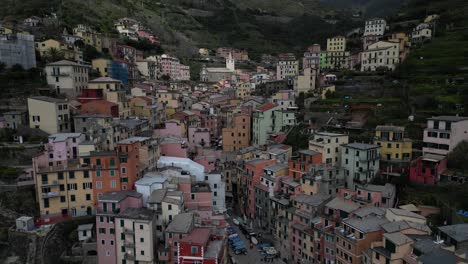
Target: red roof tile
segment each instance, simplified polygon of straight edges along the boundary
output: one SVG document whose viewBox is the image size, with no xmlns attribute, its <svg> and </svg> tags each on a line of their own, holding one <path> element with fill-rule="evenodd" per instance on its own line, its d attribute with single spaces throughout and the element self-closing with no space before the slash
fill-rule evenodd
<svg viewBox="0 0 468 264">
<path fill-rule="evenodd" d="M 273 103 L 268 103 L 263 105 L 262 105 L 256 108 L 256 111 L 263 112 L 267 111 L 274 108 L 274 107 L 278 106 L 277 104 Z"/>
</svg>

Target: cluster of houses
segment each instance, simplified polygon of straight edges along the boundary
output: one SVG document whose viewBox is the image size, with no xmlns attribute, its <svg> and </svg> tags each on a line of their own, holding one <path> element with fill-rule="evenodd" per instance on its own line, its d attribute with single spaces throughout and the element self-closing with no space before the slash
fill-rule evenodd
<svg viewBox="0 0 468 264">
<path fill-rule="evenodd" d="M 225 61 L 225 67 L 201 67 L 200 82 L 190 82 L 190 68 L 169 55 L 154 55 L 143 58 L 142 52 L 81 24 L 74 29 L 72 35 L 64 32 L 60 40 L 49 39 L 34 43 L 34 36 L 23 33 L 3 32 L 7 40 L 0 40 L 0 49 L 22 45 L 45 57 L 52 48 L 62 51 L 66 59 L 48 63 L 44 69 L 50 95 L 32 96 L 27 99 L 28 111 L 4 112 L 0 126 L 18 130 L 25 126 L 48 134 L 47 141 L 31 162 L 40 215 L 35 225 L 51 224 L 78 216 L 96 216 L 96 224 L 79 228 L 81 243 L 95 243 L 98 263 L 228 263 L 226 209 L 233 208 L 251 228 L 273 235 L 280 258 L 290 263 L 413 263 L 466 258 L 466 232 L 456 235 L 465 225 L 443 226 L 435 233 L 428 226 L 427 217 L 438 212 L 437 208 L 418 205 L 397 205 L 397 190 L 393 184 L 373 184 L 377 176 L 388 181 L 407 173 L 412 181 L 427 184 L 460 180 L 447 172 L 447 154 L 468 137 L 468 117 L 441 116 L 428 119 L 422 154 L 414 153 L 412 141 L 405 137 L 404 128 L 390 125 L 377 126 L 372 143 L 349 142 L 349 134 L 313 130 L 308 148 L 295 151 L 285 141 L 291 129 L 298 124 L 298 107 L 294 101 L 300 93 L 312 93 L 318 98 L 325 98 L 325 93 L 334 91 L 335 76 L 321 73 L 331 69 L 356 68 L 359 64 L 362 71 L 376 71 L 382 67 L 392 69 L 407 56 L 409 44 L 430 39 L 433 18 L 418 26 L 411 35 L 397 33 L 385 36 L 387 26 L 383 18 L 366 21 L 363 37 L 363 51 L 356 55 L 346 50 L 346 38 L 340 36 L 328 39 L 326 52 L 317 43 L 308 48 L 300 62 L 290 53 L 262 57 L 264 63 L 253 71 L 237 69 L 236 62 L 249 60 L 247 52 L 231 48 L 219 48 L 215 55 Z M 160 41 L 136 20 L 123 17 L 114 24 L 120 36 L 136 40 L 144 38 L 157 45 Z M 0 50 L 0 60 L 8 65 L 21 64 L 25 68 L 35 67 L 35 58 L 23 53 L 7 55 Z M 112 56 L 85 63 L 78 40 Z M 38 27 L 41 22 L 32 18 L 24 22 L 30 27 Z M 200 55 L 210 55 L 208 50 L 200 49 Z"/>
</svg>

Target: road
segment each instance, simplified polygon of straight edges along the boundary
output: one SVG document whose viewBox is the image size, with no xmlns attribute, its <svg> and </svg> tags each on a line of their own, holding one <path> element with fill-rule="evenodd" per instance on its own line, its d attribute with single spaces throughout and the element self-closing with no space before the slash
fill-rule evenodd
<svg viewBox="0 0 468 264">
<path fill-rule="evenodd" d="M 242 240 L 246 243 L 247 247 L 247 253 L 246 255 L 242 254 L 238 255 L 235 255 L 233 251 L 229 247 L 229 252 L 232 257 L 233 255 L 233 257 L 237 264 L 252 264 L 261 263 L 284 264 L 284 262 L 278 258 L 279 259 L 274 259 L 273 262 L 265 262 L 263 261 L 263 257 L 259 251 L 258 250 L 256 246 L 255 246 L 251 249 L 249 248 L 250 242 L 246 237 L 240 230 L 238 226 L 234 225 L 231 217 L 228 221 L 231 226 L 235 228 L 236 231 Z"/>
</svg>

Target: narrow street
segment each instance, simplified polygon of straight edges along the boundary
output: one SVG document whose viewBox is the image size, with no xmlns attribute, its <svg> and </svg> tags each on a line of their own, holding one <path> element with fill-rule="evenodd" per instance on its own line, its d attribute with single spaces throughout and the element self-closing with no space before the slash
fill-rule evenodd
<svg viewBox="0 0 468 264">
<path fill-rule="evenodd" d="M 247 254 L 243 254 L 237 255 L 233 252 L 231 248 L 229 248 L 229 253 L 234 259 L 236 264 L 248 264 L 263 263 L 284 264 L 284 262 L 278 258 L 274 259 L 273 258 L 273 262 L 266 262 L 263 260 L 263 256 L 257 247 L 258 246 L 254 246 L 251 250 L 249 246 L 250 242 L 247 238 L 242 232 L 237 225 L 235 225 L 232 221 L 232 217 L 228 219 L 229 224 L 234 228 L 242 240 L 246 243 L 247 247 Z"/>
</svg>

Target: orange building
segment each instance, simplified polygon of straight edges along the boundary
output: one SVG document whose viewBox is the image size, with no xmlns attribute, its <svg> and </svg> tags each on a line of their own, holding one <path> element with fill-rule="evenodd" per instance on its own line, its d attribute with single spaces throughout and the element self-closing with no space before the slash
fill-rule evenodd
<svg viewBox="0 0 468 264">
<path fill-rule="evenodd" d="M 288 166 L 289 164 L 289 176 L 293 177 L 296 180 L 300 180 L 304 174 L 306 174 L 313 165 L 320 164 L 322 161 L 322 155 L 321 153 L 310 150 L 302 150 L 298 151 L 299 156 L 290 160 Z"/>
<path fill-rule="evenodd" d="M 86 162 L 89 162 L 91 168 L 90 172 L 93 180 L 93 189 L 94 207 L 97 208 L 99 198 L 104 194 L 108 192 L 113 192 L 122 190 L 121 183 L 122 180 L 120 176 L 120 164 L 118 155 L 114 150 L 109 152 L 91 152 L 89 158 L 85 158 Z"/>
<path fill-rule="evenodd" d="M 245 114 L 236 114 L 232 119 L 231 124 L 227 127 L 222 129 L 223 147 L 223 151 L 229 151 L 227 152 L 239 150 L 247 147 L 250 145 L 251 137 L 251 119 L 249 115 Z"/>
<path fill-rule="evenodd" d="M 119 108 L 118 104 L 104 100 L 94 100 L 96 101 L 92 101 L 82 104 L 80 111 L 81 114 L 97 114 L 106 115 L 116 117 L 120 116 L 119 115 Z"/>
</svg>

